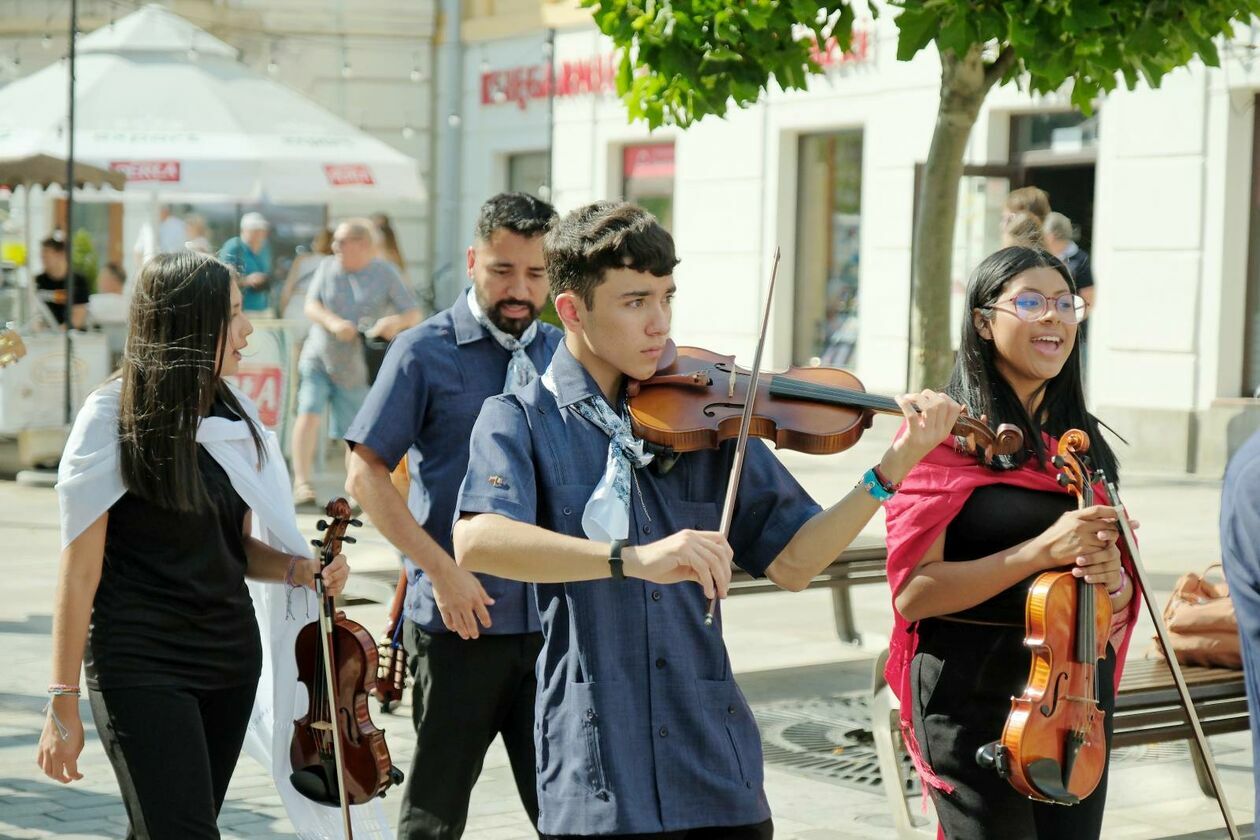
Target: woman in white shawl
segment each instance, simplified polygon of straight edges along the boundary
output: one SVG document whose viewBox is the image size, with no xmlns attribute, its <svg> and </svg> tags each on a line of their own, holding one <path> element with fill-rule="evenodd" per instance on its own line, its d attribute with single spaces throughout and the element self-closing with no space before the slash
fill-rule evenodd
<svg viewBox="0 0 1260 840">
<path fill-rule="evenodd" d="M 131 824 L 129 838 L 218 838 L 217 816 L 249 725 L 263 660 L 262 642 L 245 578 L 311 587 L 319 562 L 275 548 L 250 533 L 265 534 L 250 517 L 272 518 L 259 477 L 283 468 L 250 403 L 222 379 L 235 373 L 251 329 L 228 268 L 211 257 L 186 252 L 158 255 L 145 265 L 135 286 L 122 374 L 93 393 L 77 418 L 59 472 L 63 549 L 54 613 L 51 700 L 38 751 L 38 763 L 48 776 L 64 783 L 81 778 L 76 762 L 85 742 L 78 701 L 80 665 L 84 665 L 96 729 L 117 776 Z M 328 592 L 340 593 L 349 573 L 340 555 L 322 574 Z M 290 507 L 284 529 L 294 530 Z"/>
</svg>

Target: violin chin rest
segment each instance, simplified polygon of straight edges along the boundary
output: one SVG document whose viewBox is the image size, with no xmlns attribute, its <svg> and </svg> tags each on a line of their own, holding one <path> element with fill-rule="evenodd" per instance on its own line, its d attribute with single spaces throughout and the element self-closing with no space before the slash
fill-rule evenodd
<svg viewBox="0 0 1260 840">
<path fill-rule="evenodd" d="M 334 794 L 322 767 L 315 766 L 291 772 L 290 781 L 294 788 L 303 796 L 315 802 L 340 808 L 340 798 Z"/>
<path fill-rule="evenodd" d="M 1064 787 L 1063 770 L 1058 761 L 1048 758 L 1040 758 L 1030 762 L 1026 769 L 1026 775 L 1036 789 L 1049 800 L 1062 805 L 1077 805 L 1081 799 Z"/>
</svg>

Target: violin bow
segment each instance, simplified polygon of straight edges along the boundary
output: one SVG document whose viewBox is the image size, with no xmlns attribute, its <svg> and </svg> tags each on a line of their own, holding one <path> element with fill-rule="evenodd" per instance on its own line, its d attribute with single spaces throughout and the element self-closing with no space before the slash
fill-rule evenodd
<svg viewBox="0 0 1260 840">
<path fill-rule="evenodd" d="M 322 540 L 312 541 L 315 548 L 315 559 L 319 561 L 321 569 L 315 576 L 315 591 L 321 605 L 319 616 L 321 646 L 330 711 L 328 724 L 333 745 L 337 790 L 345 835 L 345 840 L 353 840 L 352 825 L 345 779 L 345 774 L 339 717 L 335 710 L 336 692 L 335 660 L 332 652 L 334 627 L 332 598 L 326 594 L 321 570 L 333 559 L 329 555 L 335 540 L 326 535 Z M 334 503 L 330 502 L 326 511 L 331 516 Z M 359 520 L 349 519 L 350 523 L 357 525 Z M 353 538 L 343 537 L 342 541 L 353 541 Z M 318 525 L 327 526 L 322 519 Z M 342 504 L 346 504 L 344 500 L 338 499 Z"/>
<path fill-rule="evenodd" d="M 761 371 L 761 361 L 766 340 L 773 296 L 781 250 L 776 246 L 760 332 L 748 382 L 732 468 L 729 479 L 719 530 L 724 539 L 728 537 L 733 518 L 736 496 L 742 472 L 757 389 Z M 712 627 L 717 606 L 716 596 L 709 601 L 704 621 L 706 627 Z"/>
<path fill-rule="evenodd" d="M 1229 835 L 1232 840 L 1239 840 L 1240 836 L 1227 801 L 1214 760 L 1168 634 L 1167 628 L 1162 615 L 1150 593 L 1145 572 L 1134 535 L 1129 523 L 1127 511 L 1119 496 L 1118 489 L 1109 476 L 1098 470 L 1094 476 L 1102 480 L 1107 491 L 1110 503 L 1117 510 L 1119 527 L 1130 554 L 1136 584 L 1141 592 L 1172 675 L 1182 705 L 1192 728 L 1196 744 L 1201 754 Z"/>
</svg>

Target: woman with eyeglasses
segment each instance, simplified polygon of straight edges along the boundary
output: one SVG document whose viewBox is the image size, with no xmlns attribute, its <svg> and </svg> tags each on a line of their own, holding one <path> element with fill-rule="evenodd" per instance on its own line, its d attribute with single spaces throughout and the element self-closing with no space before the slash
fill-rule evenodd
<svg viewBox="0 0 1260 840">
<path fill-rule="evenodd" d="M 1024 693 L 1032 654 L 1025 645 L 1025 608 L 1030 584 L 1042 572 L 1070 567 L 1078 577 L 1107 587 L 1115 614 L 1106 660 L 1099 661 L 1100 702 L 1110 742 L 1114 692 L 1138 604 L 1118 547 L 1114 508 L 1097 505 L 1078 510 L 1075 498 L 1058 485 L 1051 461 L 1058 436 L 1075 427 L 1090 435 L 1092 464 L 1116 479 L 1117 460 L 1086 405 L 1082 386 L 1078 330 L 1087 310 L 1064 264 L 1036 247 L 1007 247 L 984 259 L 969 280 L 959 353 L 946 393 L 989 424 L 1013 423 L 1024 432 L 1025 451 L 985 466 L 943 444 L 918 464 L 886 507 L 890 579 L 895 615 L 887 678 L 900 700 L 905 740 L 936 806 L 944 837 L 971 840 L 1100 837 L 1107 773 L 1093 794 L 1071 807 L 1033 802 L 1020 794 L 994 770 L 977 763 L 977 750 L 1000 739 L 1013 697 Z"/>
</svg>

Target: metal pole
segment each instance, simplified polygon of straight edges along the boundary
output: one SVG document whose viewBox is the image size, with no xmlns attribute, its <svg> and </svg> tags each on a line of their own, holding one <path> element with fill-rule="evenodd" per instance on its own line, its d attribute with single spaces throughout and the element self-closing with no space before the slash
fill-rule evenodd
<svg viewBox="0 0 1260 840">
<path fill-rule="evenodd" d="M 548 65 L 547 128 L 547 163 L 545 173 L 545 181 L 547 188 L 547 195 L 542 197 L 554 206 L 553 169 L 553 163 L 555 127 L 554 112 L 556 89 L 555 59 L 554 55 L 556 30 L 548 27 L 544 49 Z"/>
<path fill-rule="evenodd" d="M 73 389 L 72 391 L 74 312 L 75 301 L 73 229 L 74 190 L 75 93 L 76 39 L 78 1 L 71 0 L 70 7 L 68 67 L 68 111 L 65 234 L 67 269 L 66 281 L 67 291 L 65 317 L 65 354 L 64 423 L 68 427 L 72 421 Z"/>
</svg>

